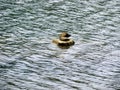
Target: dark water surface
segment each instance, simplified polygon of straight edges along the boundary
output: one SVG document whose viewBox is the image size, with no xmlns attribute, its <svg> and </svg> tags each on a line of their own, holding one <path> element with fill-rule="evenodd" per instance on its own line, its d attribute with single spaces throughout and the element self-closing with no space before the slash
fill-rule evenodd
<svg viewBox="0 0 120 90">
<path fill-rule="evenodd" d="M 0 0 L 0 90 L 120 90 L 120 0 Z M 66 31 L 70 33 L 75 41 L 75 45 L 67 49 L 60 49 L 55 45 L 51 43 L 52 39 L 56 38 L 61 31 Z"/>
</svg>

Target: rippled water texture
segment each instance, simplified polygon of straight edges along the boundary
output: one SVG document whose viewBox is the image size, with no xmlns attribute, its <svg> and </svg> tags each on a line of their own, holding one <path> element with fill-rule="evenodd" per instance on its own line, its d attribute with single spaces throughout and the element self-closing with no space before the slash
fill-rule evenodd
<svg viewBox="0 0 120 90">
<path fill-rule="evenodd" d="M 120 90 L 120 0 L 0 0 L 0 90 Z M 68 49 L 62 49 L 58 47 L 52 43 L 52 39 L 57 38 L 59 33 L 63 32 L 61 31 L 66 31 L 71 34 L 76 44 Z"/>
</svg>

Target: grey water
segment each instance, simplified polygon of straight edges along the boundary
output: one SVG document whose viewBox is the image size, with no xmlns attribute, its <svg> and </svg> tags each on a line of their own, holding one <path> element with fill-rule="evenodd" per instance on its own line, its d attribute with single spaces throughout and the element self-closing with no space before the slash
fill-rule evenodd
<svg viewBox="0 0 120 90">
<path fill-rule="evenodd" d="M 120 90 L 120 0 L 0 0 L 0 90 Z M 75 41 L 75 45 L 70 47 L 69 49 L 61 49 L 56 45 L 52 43 L 52 40 L 58 38 L 58 36 L 63 30 L 71 34 L 71 38 Z"/>
</svg>

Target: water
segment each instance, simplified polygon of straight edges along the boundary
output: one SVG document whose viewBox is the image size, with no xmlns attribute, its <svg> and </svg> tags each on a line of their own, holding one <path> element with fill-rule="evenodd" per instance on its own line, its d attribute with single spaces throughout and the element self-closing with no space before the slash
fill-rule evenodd
<svg viewBox="0 0 120 90">
<path fill-rule="evenodd" d="M 0 61 L 0 90 L 119 90 L 120 88 L 120 27 L 120 0 L 0 0 Z M 62 31 L 66 31 L 71 34 L 76 44 L 68 49 L 62 49 L 58 47 L 54 44 L 52 42 L 53 39 L 57 38 L 58 34 L 62 32 Z"/>
</svg>

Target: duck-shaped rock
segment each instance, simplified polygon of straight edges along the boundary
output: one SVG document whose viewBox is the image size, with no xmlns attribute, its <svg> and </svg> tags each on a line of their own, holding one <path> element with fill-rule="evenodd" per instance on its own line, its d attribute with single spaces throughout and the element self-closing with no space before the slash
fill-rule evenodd
<svg viewBox="0 0 120 90">
<path fill-rule="evenodd" d="M 74 45 L 75 42 L 71 39 L 68 37 L 72 36 L 66 32 L 62 32 L 59 36 L 59 39 L 54 39 L 53 42 L 54 43 L 61 47 L 69 47 L 73 45 Z"/>
</svg>

